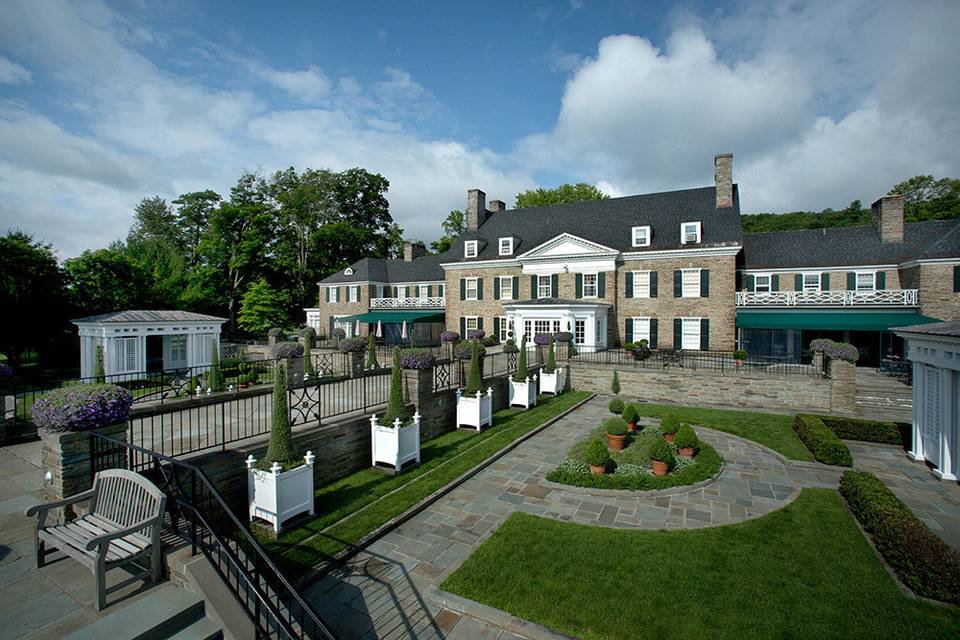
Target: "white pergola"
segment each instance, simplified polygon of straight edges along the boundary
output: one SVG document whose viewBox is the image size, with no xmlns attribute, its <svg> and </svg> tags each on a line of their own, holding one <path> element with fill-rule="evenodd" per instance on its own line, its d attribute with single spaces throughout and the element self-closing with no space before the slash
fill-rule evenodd
<svg viewBox="0 0 960 640">
<path fill-rule="evenodd" d="M 104 369 L 106 376 L 136 377 L 148 372 L 184 369 L 210 365 L 213 349 L 219 349 L 221 328 L 226 319 L 192 312 L 169 310 L 132 310 L 105 314 L 73 320 L 78 329 L 80 340 L 80 366 L 82 378 L 94 377 L 97 347 L 103 348 Z"/>
<path fill-rule="evenodd" d="M 575 333 L 577 349 L 583 352 L 591 352 L 603 350 L 607 347 L 607 319 L 611 306 L 607 303 L 547 298 L 543 299 L 503 303 L 508 325 L 518 346 L 524 334 L 530 344 L 537 333 L 555 333 L 559 331 Z"/>
<path fill-rule="evenodd" d="M 951 321 L 898 328 L 895 332 L 907 341 L 907 357 L 912 361 L 913 375 L 913 406 L 911 460 L 926 461 L 935 466 L 934 473 L 942 479 L 956 481 L 960 475 L 960 321 Z"/>
</svg>

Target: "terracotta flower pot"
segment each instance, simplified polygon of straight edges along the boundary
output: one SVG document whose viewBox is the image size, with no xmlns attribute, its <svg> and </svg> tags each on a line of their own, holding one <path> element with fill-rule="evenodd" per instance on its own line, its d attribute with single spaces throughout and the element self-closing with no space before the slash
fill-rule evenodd
<svg viewBox="0 0 960 640">
<path fill-rule="evenodd" d="M 686 447 L 684 448 L 678 448 L 679 455 L 685 458 L 692 459 L 694 456 L 694 451 L 695 451 L 693 447 Z"/>
<path fill-rule="evenodd" d="M 603 475 L 607 468 L 603 465 L 589 465 L 591 473 L 595 475 Z"/>
<path fill-rule="evenodd" d="M 631 432 L 635 432 L 637 427 L 636 422 L 629 422 L 627 423 L 628 431 Z"/>
<path fill-rule="evenodd" d="M 669 467 L 667 463 L 661 462 L 655 460 L 651 462 L 653 472 L 655 476 L 664 476 L 668 473 Z"/>
<path fill-rule="evenodd" d="M 612 451 L 620 451 L 624 448 L 626 437 L 626 435 L 615 435 L 607 434 L 608 448 Z"/>
<path fill-rule="evenodd" d="M 744 361 L 740 359 L 739 359 L 737 360 L 736 361 L 736 366 L 741 367 L 743 366 Z"/>
<path fill-rule="evenodd" d="M 667 441 L 668 442 L 673 443 L 675 438 L 675 434 L 673 433 L 667 433 L 669 434 L 664 434 L 664 436 Z"/>
</svg>

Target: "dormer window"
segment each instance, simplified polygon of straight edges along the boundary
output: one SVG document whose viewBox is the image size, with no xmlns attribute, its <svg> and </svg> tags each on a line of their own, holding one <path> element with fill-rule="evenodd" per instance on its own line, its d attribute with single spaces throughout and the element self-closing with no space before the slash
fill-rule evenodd
<svg viewBox="0 0 960 640">
<path fill-rule="evenodd" d="M 499 239 L 499 255 L 503 256 L 508 255 L 512 255 L 513 251 L 513 237 L 505 237 Z"/>
<path fill-rule="evenodd" d="M 476 258 L 478 254 L 478 241 L 474 240 L 470 240 L 464 242 L 464 254 L 466 258 Z"/>
<path fill-rule="evenodd" d="M 695 244 L 701 242 L 701 224 L 698 220 L 697 222 L 686 222 L 681 224 L 681 244 Z"/>
<path fill-rule="evenodd" d="M 651 228 L 648 224 L 647 226 L 638 226 L 632 227 L 632 246 L 637 247 L 643 247 L 650 246 L 651 238 Z"/>
</svg>

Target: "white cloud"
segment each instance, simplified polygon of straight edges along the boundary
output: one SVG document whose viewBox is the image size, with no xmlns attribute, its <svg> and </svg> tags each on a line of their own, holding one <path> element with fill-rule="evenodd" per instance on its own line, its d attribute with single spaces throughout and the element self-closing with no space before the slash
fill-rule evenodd
<svg viewBox="0 0 960 640">
<path fill-rule="evenodd" d="M 329 96 L 332 83 L 323 71 L 314 65 L 310 65 L 306 70 L 298 71 L 283 71 L 260 65 L 253 65 L 253 70 L 255 74 L 274 86 L 297 98 L 304 103 L 316 103 Z"/>
<path fill-rule="evenodd" d="M 10 84 L 17 85 L 23 83 L 32 83 L 32 75 L 29 70 L 3 56 L 0 56 L 0 84 Z"/>
</svg>

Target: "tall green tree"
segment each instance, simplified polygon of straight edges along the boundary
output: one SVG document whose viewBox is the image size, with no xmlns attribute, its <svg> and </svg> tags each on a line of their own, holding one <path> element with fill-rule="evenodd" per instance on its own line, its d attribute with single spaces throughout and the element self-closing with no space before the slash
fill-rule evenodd
<svg viewBox="0 0 960 640">
<path fill-rule="evenodd" d="M 212 213 L 222 200 L 219 194 L 211 190 L 206 190 L 183 194 L 172 202 L 177 205 L 176 222 L 178 229 L 178 234 L 182 241 L 184 252 L 188 263 L 192 268 L 199 260 L 199 245 Z"/>
<path fill-rule="evenodd" d="M 238 325 L 243 329 L 252 333 L 261 334 L 266 333 L 271 328 L 277 326 L 283 326 L 287 320 L 286 307 L 283 294 L 272 287 L 264 278 L 260 278 L 247 289 L 243 296 L 238 317 Z"/>
<path fill-rule="evenodd" d="M 121 245 L 114 245 L 109 248 L 83 252 L 80 256 L 65 261 L 64 270 L 74 308 L 82 315 L 92 315 L 122 310 L 150 308 L 154 306 L 152 275 L 131 257 Z"/>
<path fill-rule="evenodd" d="M 449 250 L 455 240 L 466 231 L 466 223 L 464 211 L 458 210 L 451 210 L 442 225 L 444 235 L 438 240 L 431 243 L 431 247 L 434 253 L 441 254 Z"/>
<path fill-rule="evenodd" d="M 176 245 L 180 245 L 181 239 L 180 227 L 177 222 L 177 217 L 170 205 L 158 195 L 144 198 L 136 205 L 134 215 L 134 223 L 127 238 L 136 241 L 150 239 L 164 239 Z"/>
<path fill-rule="evenodd" d="M 581 182 L 576 184 L 564 184 L 551 189 L 538 188 L 525 191 L 518 194 L 516 198 L 516 208 L 522 208 L 539 207 L 558 204 L 609 199 L 609 197 L 593 185 Z"/>
</svg>

